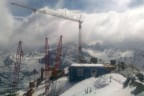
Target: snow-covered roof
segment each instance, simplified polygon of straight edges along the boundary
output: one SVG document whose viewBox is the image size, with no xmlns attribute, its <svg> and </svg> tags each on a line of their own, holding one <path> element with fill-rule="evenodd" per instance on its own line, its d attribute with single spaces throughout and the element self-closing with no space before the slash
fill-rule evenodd
<svg viewBox="0 0 144 96">
<path fill-rule="evenodd" d="M 104 64 L 85 64 L 81 63 L 83 64 L 77 63 L 75 63 L 70 66 L 75 67 L 104 67 Z"/>
</svg>

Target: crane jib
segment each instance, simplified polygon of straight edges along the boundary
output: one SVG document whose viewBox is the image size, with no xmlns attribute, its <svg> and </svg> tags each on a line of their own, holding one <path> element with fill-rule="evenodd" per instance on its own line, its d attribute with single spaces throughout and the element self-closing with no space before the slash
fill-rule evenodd
<svg viewBox="0 0 144 96">
<path fill-rule="evenodd" d="M 39 10 L 35 8 L 29 7 L 29 6 L 16 3 L 12 2 L 11 4 L 17 6 L 31 10 L 34 12 L 39 12 L 40 13 L 49 15 L 61 18 L 65 19 L 76 22 L 81 23 L 82 23 L 82 20 L 77 19 L 66 16 L 62 15 L 58 13 L 54 12 L 55 11 L 51 9 L 53 12 L 43 10 Z"/>
</svg>

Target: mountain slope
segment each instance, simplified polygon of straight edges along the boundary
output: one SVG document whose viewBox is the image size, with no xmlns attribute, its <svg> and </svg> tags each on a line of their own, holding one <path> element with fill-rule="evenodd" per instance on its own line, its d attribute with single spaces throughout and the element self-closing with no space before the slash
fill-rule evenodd
<svg viewBox="0 0 144 96">
<path fill-rule="evenodd" d="M 127 88 L 125 89 L 123 88 L 123 84 L 126 79 L 126 78 L 119 74 L 116 74 L 112 73 L 114 74 L 109 74 L 96 78 L 93 77 L 83 81 L 77 84 L 71 88 L 61 95 L 59 96 L 132 96 L 131 91 L 132 89 Z"/>
</svg>

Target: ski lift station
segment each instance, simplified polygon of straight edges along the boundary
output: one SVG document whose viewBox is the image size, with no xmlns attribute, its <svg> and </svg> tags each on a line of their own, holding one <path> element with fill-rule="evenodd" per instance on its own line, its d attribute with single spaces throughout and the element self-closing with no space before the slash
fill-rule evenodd
<svg viewBox="0 0 144 96">
<path fill-rule="evenodd" d="M 80 81 L 93 76 L 93 77 L 97 77 L 111 72 L 114 68 L 114 66 L 113 65 L 103 64 L 72 64 L 69 68 L 69 81 L 71 82 L 75 82 Z"/>
</svg>

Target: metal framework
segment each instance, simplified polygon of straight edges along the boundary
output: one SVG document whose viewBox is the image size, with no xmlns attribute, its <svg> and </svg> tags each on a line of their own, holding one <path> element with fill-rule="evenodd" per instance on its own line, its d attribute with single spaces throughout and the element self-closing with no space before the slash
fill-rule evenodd
<svg viewBox="0 0 144 96">
<path fill-rule="evenodd" d="M 57 46 L 56 55 L 56 59 L 55 61 L 56 65 L 55 63 L 55 68 L 57 71 L 60 67 L 61 62 L 62 50 L 62 36 L 61 34 L 59 42 Z"/>
<path fill-rule="evenodd" d="M 22 41 L 19 41 L 16 55 L 16 61 L 14 65 L 13 79 L 13 83 L 12 81 L 13 84 L 12 85 L 15 90 L 18 86 L 18 84 L 20 80 L 20 73 L 21 69 L 22 59 L 24 54 L 23 53 L 22 45 Z"/>
<path fill-rule="evenodd" d="M 45 41 L 45 60 L 44 58 L 45 64 L 45 95 L 48 96 L 49 92 L 50 82 L 49 80 L 50 76 L 49 71 L 50 73 L 50 63 L 49 65 L 50 61 L 49 55 L 50 57 L 49 50 L 48 39 L 46 36 Z"/>
<path fill-rule="evenodd" d="M 45 41 L 45 71 L 48 71 L 49 67 L 49 49 L 48 42 L 48 38 L 46 36 Z"/>
</svg>

